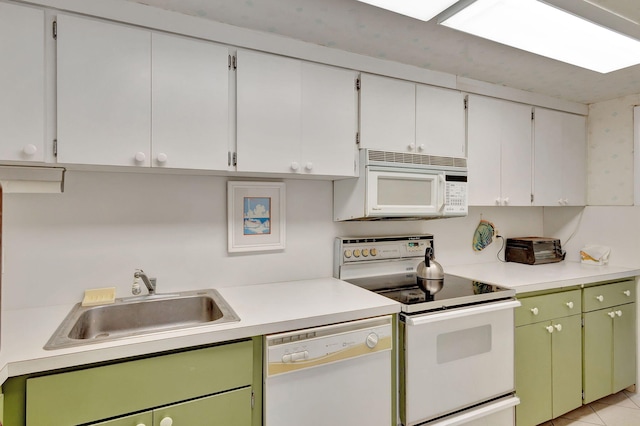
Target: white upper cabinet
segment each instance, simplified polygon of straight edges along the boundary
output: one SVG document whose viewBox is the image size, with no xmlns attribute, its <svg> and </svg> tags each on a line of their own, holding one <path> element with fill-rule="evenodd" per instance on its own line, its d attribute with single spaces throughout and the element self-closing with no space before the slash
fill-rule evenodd
<svg viewBox="0 0 640 426">
<path fill-rule="evenodd" d="M 57 20 L 58 25 L 57 48 L 57 115 L 58 161 L 62 163 L 144 166 L 150 165 L 151 132 L 151 32 L 99 21 L 63 15 L 58 15 Z"/>
<path fill-rule="evenodd" d="M 366 74 L 362 74 L 360 96 L 360 147 L 387 151 L 410 152 L 456 157 L 465 157 L 465 122 L 464 97 L 461 92 L 385 77 Z"/>
<path fill-rule="evenodd" d="M 468 95 L 468 161 L 469 205 L 486 206 L 494 205 L 507 206 L 531 206 L 532 145 L 531 138 L 532 129 L 531 116 L 531 106 L 480 96 Z"/>
<path fill-rule="evenodd" d="M 237 170 L 245 172 L 287 173 L 310 175 L 355 176 L 356 146 L 355 142 L 357 122 L 355 81 L 356 72 L 258 52 L 237 51 Z"/>
<path fill-rule="evenodd" d="M 462 158 L 466 157 L 465 118 L 464 95 L 458 91 L 417 84 L 416 89 L 416 147 L 418 152 L 433 155 Z"/>
<path fill-rule="evenodd" d="M 43 11 L 11 4 L 0 3 L 0 55 L 2 62 L 0 69 L 0 160 L 11 161 L 29 161 L 40 162 L 44 161 L 45 134 L 45 46 L 45 20 Z"/>
<path fill-rule="evenodd" d="M 386 151 L 415 152 L 415 128 L 416 118 L 415 83 L 406 81 L 366 74 L 361 74 L 360 101 L 360 147 Z"/>
<path fill-rule="evenodd" d="M 586 204 L 586 117 L 568 113 L 540 108 L 536 108 L 534 123 L 534 205 L 541 206 L 582 206 Z"/>
<path fill-rule="evenodd" d="M 224 170 L 228 169 L 229 123 L 229 84 L 228 49 L 215 44 L 111 23 L 65 15 L 58 15 L 57 61 L 58 105 L 57 113 L 58 163 Z"/>
<path fill-rule="evenodd" d="M 155 167 L 220 170 L 228 169 L 229 133 L 229 48 L 203 41 L 163 34 L 153 33 L 152 38 L 152 164 Z"/>
</svg>

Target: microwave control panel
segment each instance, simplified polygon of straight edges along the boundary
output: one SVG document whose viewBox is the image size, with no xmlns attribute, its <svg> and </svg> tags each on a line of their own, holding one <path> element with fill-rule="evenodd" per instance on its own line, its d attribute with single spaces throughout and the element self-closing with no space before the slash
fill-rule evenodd
<svg viewBox="0 0 640 426">
<path fill-rule="evenodd" d="M 468 203 L 467 198 L 468 196 L 466 176 L 448 176 L 446 177 L 445 188 L 445 195 L 444 210 L 445 214 L 457 214 L 466 215 L 468 211 Z"/>
</svg>

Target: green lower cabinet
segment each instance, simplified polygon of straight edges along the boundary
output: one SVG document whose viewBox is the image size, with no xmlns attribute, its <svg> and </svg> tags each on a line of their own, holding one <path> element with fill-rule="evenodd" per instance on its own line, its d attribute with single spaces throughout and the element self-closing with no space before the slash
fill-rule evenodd
<svg viewBox="0 0 640 426">
<path fill-rule="evenodd" d="M 636 370 L 636 303 L 630 303 L 584 313 L 583 341 L 584 367 L 583 379 L 584 383 L 584 404 L 589 403 L 635 384 Z"/>
<path fill-rule="evenodd" d="M 534 426 L 559 416 L 582 405 L 581 330 L 581 315 L 572 316 L 516 327 L 515 334 L 515 365 L 516 393 L 522 402 L 516 408 L 516 425 L 521 426 Z"/>
</svg>

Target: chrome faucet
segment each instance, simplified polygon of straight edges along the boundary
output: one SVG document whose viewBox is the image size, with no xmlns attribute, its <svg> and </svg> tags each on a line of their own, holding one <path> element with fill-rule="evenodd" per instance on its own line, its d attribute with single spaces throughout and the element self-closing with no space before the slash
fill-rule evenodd
<svg viewBox="0 0 640 426">
<path fill-rule="evenodd" d="M 156 278 L 149 278 L 143 270 L 137 269 L 134 273 L 134 279 L 142 279 L 148 291 L 148 294 L 151 295 L 155 294 L 156 290 Z M 140 288 L 135 281 L 132 290 L 132 294 L 140 294 Z"/>
</svg>

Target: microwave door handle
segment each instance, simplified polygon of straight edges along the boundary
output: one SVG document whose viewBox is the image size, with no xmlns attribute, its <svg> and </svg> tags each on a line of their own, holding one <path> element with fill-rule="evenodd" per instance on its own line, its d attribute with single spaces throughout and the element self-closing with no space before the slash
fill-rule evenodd
<svg viewBox="0 0 640 426">
<path fill-rule="evenodd" d="M 445 198 L 445 190 L 446 192 L 445 184 L 446 186 L 445 178 L 444 174 L 440 174 L 438 177 L 439 188 L 438 195 L 438 209 L 436 210 L 440 211 L 444 208 Z"/>
</svg>

